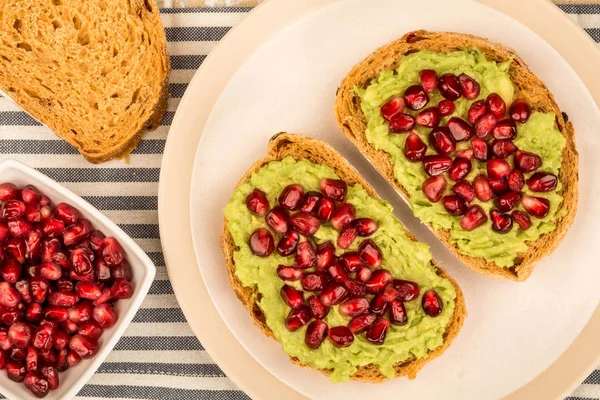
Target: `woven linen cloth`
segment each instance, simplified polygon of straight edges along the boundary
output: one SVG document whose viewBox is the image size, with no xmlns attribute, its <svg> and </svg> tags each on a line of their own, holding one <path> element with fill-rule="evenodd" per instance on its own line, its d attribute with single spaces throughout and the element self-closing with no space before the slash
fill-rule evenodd
<svg viewBox="0 0 600 400">
<path fill-rule="evenodd" d="M 106 360 L 78 395 L 77 399 L 193 399 L 224 400 L 249 398 L 233 384 L 212 360 L 194 335 L 178 305 L 168 277 L 161 249 L 158 225 L 157 202 L 158 182 L 162 155 L 169 127 L 180 100 L 190 80 L 207 55 L 230 28 L 246 16 L 250 8 L 230 7 L 226 8 L 162 8 L 162 19 L 165 27 L 172 66 L 169 106 L 161 127 L 146 135 L 132 155 L 130 165 L 119 160 L 97 165 L 90 164 L 69 145 L 25 113 L 7 98 L 0 98 L 0 161 L 11 158 L 24 162 L 63 184 L 98 208 L 130 235 L 154 261 L 157 267 L 156 279 L 133 322 Z M 561 5 L 560 8 L 585 29 L 596 41 L 600 42 L 600 5 Z M 568 399 L 600 399 L 600 370 L 595 370 Z"/>
</svg>

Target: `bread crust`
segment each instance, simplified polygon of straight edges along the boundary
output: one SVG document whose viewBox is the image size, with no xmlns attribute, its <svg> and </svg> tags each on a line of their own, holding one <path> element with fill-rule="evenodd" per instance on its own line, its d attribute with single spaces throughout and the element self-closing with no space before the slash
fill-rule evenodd
<svg viewBox="0 0 600 400">
<path fill-rule="evenodd" d="M 561 111 L 555 101 L 553 96 L 543 83 L 513 50 L 504 46 L 473 35 L 450 32 L 433 32 L 418 30 L 406 34 L 401 38 L 378 49 L 352 69 L 341 83 L 338 89 L 334 110 L 337 122 L 345 134 L 371 163 L 386 179 L 409 205 L 410 195 L 394 177 L 392 163 L 388 154 L 381 150 L 377 150 L 368 143 L 365 134 L 367 123 L 360 106 L 361 99 L 354 91 L 354 87 L 365 87 L 384 70 L 395 69 L 404 55 L 423 50 L 446 53 L 451 51 L 475 48 L 484 53 L 487 59 L 501 62 L 512 59 L 509 73 L 515 87 L 516 96 L 524 99 L 531 105 L 532 109 L 547 112 L 554 112 L 556 116 L 556 125 L 566 140 L 566 145 L 562 155 L 563 161 L 559 174 L 559 178 L 563 186 L 559 193 L 563 196 L 563 201 L 559 208 L 564 208 L 567 214 L 558 219 L 556 229 L 529 243 L 527 252 L 518 255 L 513 266 L 509 268 L 503 268 L 482 258 L 468 256 L 460 252 L 457 246 L 450 243 L 449 230 L 435 229 L 428 223 L 431 230 L 453 254 L 474 271 L 490 276 L 524 282 L 531 274 L 534 266 L 539 260 L 553 252 L 562 240 L 572 223 L 576 213 L 578 196 L 578 155 L 575 144 L 573 125 Z"/>
<path fill-rule="evenodd" d="M 271 138 L 268 145 L 268 155 L 252 165 L 237 184 L 236 188 L 250 178 L 252 174 L 270 162 L 281 160 L 289 155 L 297 160 L 306 159 L 314 163 L 327 165 L 333 169 L 340 178 L 351 184 L 361 184 L 371 196 L 379 198 L 376 192 L 340 154 L 328 145 L 320 141 L 302 136 L 284 133 L 280 133 Z M 407 376 L 411 379 L 415 378 L 418 371 L 426 364 L 443 353 L 452 342 L 460 330 L 467 313 L 463 293 L 454 279 L 432 259 L 432 264 L 439 275 L 450 280 L 456 290 L 455 311 L 445 331 L 443 345 L 431 352 L 426 357 L 419 359 L 412 359 L 395 366 L 395 377 Z M 227 228 L 226 218 L 221 237 L 221 248 L 225 258 L 230 283 L 236 295 L 251 315 L 255 323 L 266 336 L 276 339 L 271 330 L 267 325 L 263 314 L 257 303 L 261 298 L 256 288 L 244 287 L 235 273 L 236 268 L 233 257 L 234 253 L 237 249 L 232 237 Z M 388 379 L 379 372 L 378 366 L 371 364 L 357 368 L 359 369 L 350 379 L 363 382 L 382 382 Z M 290 357 L 293 363 L 303 367 L 312 368 L 297 359 Z M 326 376 L 331 375 L 331 370 L 318 370 Z M 412 240 L 417 240 L 409 231 L 405 230 L 407 234 Z"/>
</svg>

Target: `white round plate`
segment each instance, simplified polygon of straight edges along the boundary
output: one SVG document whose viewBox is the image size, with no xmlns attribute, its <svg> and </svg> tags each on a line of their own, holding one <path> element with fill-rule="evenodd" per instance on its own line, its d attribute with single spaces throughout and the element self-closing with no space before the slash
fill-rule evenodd
<svg viewBox="0 0 600 400">
<path fill-rule="evenodd" d="M 580 79 L 556 51 L 528 28 L 496 10 L 471 1 L 347 0 L 337 2 L 299 19 L 264 42 L 234 75 L 215 105 L 203 131 L 193 169 L 191 192 L 191 225 L 197 261 L 209 293 L 223 320 L 247 351 L 269 371 L 297 391 L 312 399 L 336 399 L 369 398 L 401 393 L 403 399 L 442 398 L 446 399 L 497 398 L 507 395 L 530 381 L 551 365 L 574 340 L 598 305 L 600 297 L 597 287 L 600 275 L 597 239 L 600 235 L 598 204 L 600 181 L 600 164 L 593 163 L 600 148 L 600 138 L 596 131 L 600 123 L 598 109 Z M 514 48 L 555 95 L 558 103 L 574 123 L 580 158 L 580 196 L 578 217 L 558 250 L 539 264 L 527 283 L 517 283 L 491 279 L 472 272 L 453 257 L 426 228 L 413 217 L 409 209 L 344 136 L 335 123 L 332 109 L 338 84 L 351 67 L 377 48 L 414 29 L 459 31 L 483 36 Z M 464 291 L 469 315 L 458 338 L 442 357 L 428 364 L 414 381 L 398 379 L 379 385 L 354 383 L 334 384 L 317 372 L 292 365 L 278 343 L 263 336 L 235 296 L 229 285 L 219 245 L 219 235 L 223 222 L 222 210 L 239 178 L 253 162 L 264 156 L 268 138 L 280 131 L 305 134 L 328 142 L 341 152 L 373 185 L 381 196 L 392 203 L 398 216 L 419 239 L 430 244 L 435 258 L 455 277 Z"/>
</svg>

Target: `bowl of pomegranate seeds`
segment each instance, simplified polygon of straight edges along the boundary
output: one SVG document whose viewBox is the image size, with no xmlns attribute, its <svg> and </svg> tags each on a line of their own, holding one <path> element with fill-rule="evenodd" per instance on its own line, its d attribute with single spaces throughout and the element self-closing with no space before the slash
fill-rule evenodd
<svg viewBox="0 0 600 400">
<path fill-rule="evenodd" d="M 119 339 L 139 308 L 155 275 L 155 266 L 142 249 L 114 223 L 87 202 L 46 176 L 19 162 L 8 159 L 0 165 L 0 392 L 9 399 L 45 398 L 52 399 L 68 399 L 73 398 L 100 365 Z"/>
</svg>

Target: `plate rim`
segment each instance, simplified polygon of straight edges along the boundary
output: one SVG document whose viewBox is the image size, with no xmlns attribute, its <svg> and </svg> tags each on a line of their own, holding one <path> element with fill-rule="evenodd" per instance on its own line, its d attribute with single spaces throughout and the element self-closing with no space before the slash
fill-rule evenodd
<svg viewBox="0 0 600 400">
<path fill-rule="evenodd" d="M 182 154 L 182 148 L 178 146 L 177 157 L 168 157 L 173 151 L 177 129 L 185 106 L 191 103 L 190 89 L 181 101 L 171 127 L 162 162 L 159 186 L 159 221 L 166 266 L 177 298 L 195 335 L 204 341 L 204 347 L 218 364 L 239 387 L 254 398 L 271 398 L 279 390 L 284 390 L 288 398 L 305 398 L 265 370 L 258 362 L 251 357 L 226 327 L 208 295 L 198 267 L 194 265 L 200 288 L 196 287 L 193 293 L 188 293 L 183 287 L 192 286 L 187 272 L 183 283 L 180 271 L 170 265 L 178 265 L 182 257 L 172 249 L 186 247 L 187 257 L 196 260 L 192 242 L 189 215 L 191 176 L 197 145 Z M 194 76 L 189 86 L 204 86 L 203 100 L 193 99 L 194 109 L 201 114 L 201 126 L 196 129 L 197 135 L 191 141 L 199 142 L 202 130 L 221 91 L 246 59 L 263 41 L 303 15 L 340 0 L 310 0 L 290 3 L 283 0 L 270 0 L 257 7 L 241 22 L 228 33 L 214 49 Z M 588 345 L 594 335 L 587 332 L 589 327 L 594 332 L 600 332 L 600 306 L 593 314 L 583 330 L 577 338 L 555 363 L 529 383 L 509 395 L 504 399 L 522 399 L 543 393 L 556 398 L 569 394 L 600 361 L 600 342 L 596 353 L 587 348 L 588 359 L 584 361 L 579 357 L 569 357 L 569 353 L 582 338 Z M 522 12 L 523 5 L 516 0 L 480 0 L 480 2 L 507 14 L 536 32 L 562 55 L 584 82 L 594 98 L 600 105 L 600 84 L 590 85 L 590 67 L 587 71 L 583 66 L 598 65 L 589 61 L 590 53 L 585 57 L 586 63 L 582 63 L 583 57 L 574 57 L 572 50 L 567 54 L 538 30 L 549 24 L 547 19 L 537 17 L 537 23 L 523 19 L 528 13 L 523 11 L 520 18 L 514 16 L 518 4 Z M 595 44 L 588 35 L 556 6 L 543 0 L 536 0 L 527 4 L 538 13 L 544 10 L 581 43 L 596 48 Z M 201 295 L 209 299 L 210 312 L 228 332 L 211 338 L 197 321 L 198 308 L 190 303 L 190 297 Z M 225 341 L 224 335 L 233 348 L 243 351 L 252 364 L 252 379 L 248 381 L 248 373 L 228 362 L 226 353 L 231 353 L 215 346 L 210 349 L 205 344 L 215 339 Z M 181 232 L 173 222 L 172 192 L 168 189 L 176 185 L 185 192 L 179 199 L 180 208 L 176 214 L 184 214 L 182 219 L 187 242 L 185 247 L 173 240 L 175 228 Z M 175 168 L 180 176 L 176 183 L 173 179 L 171 159 L 185 162 L 184 171 L 180 168 Z M 260 390 L 261 379 L 270 379 L 269 391 Z M 206 96 L 208 86 L 214 89 L 210 96 Z M 597 50 L 591 53 L 600 59 L 600 54 Z M 573 372 L 574 363 L 582 364 Z M 569 360 L 561 369 L 564 358 Z M 231 53 L 233 48 L 237 54 L 235 58 Z M 236 363 L 241 364 L 238 354 Z M 545 20 L 541 26 L 539 20 Z M 198 105 L 206 106 L 202 110 Z M 243 37 L 243 42 L 236 41 Z M 191 154 L 191 159 L 184 158 Z"/>
</svg>

